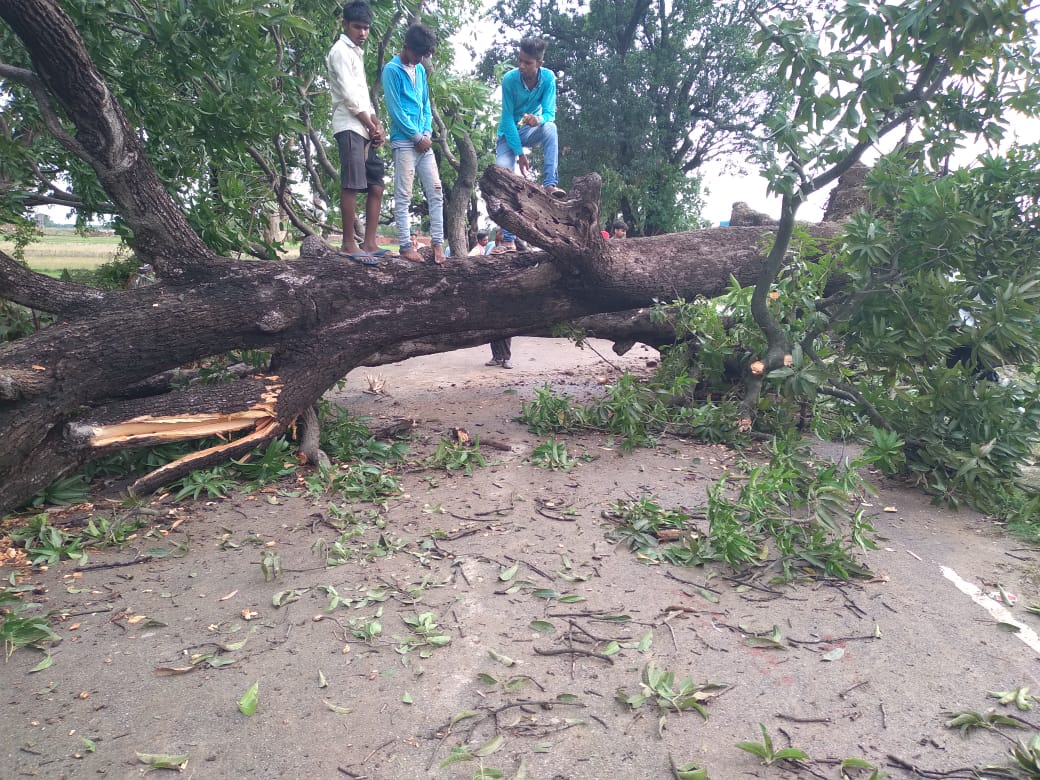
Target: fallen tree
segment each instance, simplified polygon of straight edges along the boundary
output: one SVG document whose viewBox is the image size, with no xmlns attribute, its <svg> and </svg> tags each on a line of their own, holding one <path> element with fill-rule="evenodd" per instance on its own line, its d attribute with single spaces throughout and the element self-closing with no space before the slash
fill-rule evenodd
<svg viewBox="0 0 1040 780">
<path fill-rule="evenodd" d="M 566 200 L 551 201 L 540 189 L 497 167 L 485 172 L 481 184 L 493 217 L 542 250 L 488 258 L 459 258 L 442 267 L 390 260 L 377 269 L 346 264 L 318 239 L 306 240 L 298 260 L 279 262 L 240 261 L 217 256 L 194 233 L 147 162 L 134 131 L 84 47 L 72 23 L 54 2 L 2 1 L 0 14 L 24 43 L 34 66 L 32 72 L 5 73 L 37 89 L 44 110 L 62 112 L 75 133 L 54 127 L 60 141 L 90 164 L 133 233 L 135 253 L 155 267 L 159 283 L 132 290 L 104 292 L 40 276 L 0 253 L 0 297 L 58 316 L 54 326 L 0 348 L 0 427 L 5 445 L 0 455 L 0 510 L 16 507 L 56 479 L 88 461 L 120 449 L 220 434 L 229 440 L 140 478 L 134 488 L 147 493 L 192 470 L 240 455 L 284 432 L 334 383 L 356 366 L 472 345 L 596 313 L 629 310 L 671 296 L 717 295 L 732 277 L 749 284 L 759 275 L 769 227 L 724 228 L 615 243 L 604 242 L 598 231 L 599 180 L 593 176 L 577 182 Z M 271 354 L 269 371 L 224 383 L 138 396 L 156 374 L 233 349 L 265 350 Z"/>
<path fill-rule="evenodd" d="M 934 187 L 927 170 L 896 181 L 921 188 L 908 202 L 897 202 L 898 183 L 882 193 L 891 223 L 862 213 L 850 226 L 847 266 L 827 270 L 827 281 L 854 271 L 858 290 L 829 303 L 812 292 L 793 290 L 790 305 L 772 306 L 796 231 L 795 213 L 806 196 L 849 172 L 874 139 L 925 116 L 953 143 L 959 128 L 930 107 L 942 107 L 947 83 L 971 84 L 980 73 L 975 40 L 992 27 L 983 15 L 967 31 L 955 13 L 926 41 L 935 57 L 921 65 L 917 35 L 933 34 L 898 20 L 913 9 L 888 5 L 906 75 L 885 111 L 871 111 L 868 127 L 847 143 L 842 134 L 860 114 L 855 107 L 879 99 L 843 58 L 801 57 L 802 45 L 778 27 L 768 35 L 781 52 L 785 74 L 805 94 L 797 119 L 779 137 L 773 187 L 784 194 L 780 221 L 607 243 L 599 234 L 599 179 L 587 176 L 574 182 L 569 197 L 549 200 L 540 188 L 495 167 L 480 182 L 492 218 L 522 237 L 538 250 L 489 258 L 456 258 L 445 266 L 415 265 L 398 260 L 363 269 L 339 259 L 331 248 L 313 235 L 304 242 L 299 260 L 254 262 L 218 256 L 192 228 L 146 157 L 133 128 L 70 20 L 52 0 L 0 0 L 0 16 L 22 42 L 29 68 L 0 63 L 0 78 L 31 90 L 54 138 L 91 169 L 131 234 L 140 260 L 153 264 L 158 283 L 131 290 L 104 292 L 36 275 L 0 253 L 0 297 L 56 315 L 58 322 L 35 334 L 0 347 L 0 511 L 19 505 L 60 476 L 91 460 L 122 449 L 184 439 L 221 436 L 220 443 L 146 475 L 134 485 L 139 492 L 152 491 L 189 471 L 237 457 L 303 421 L 308 458 L 318 458 L 312 407 L 323 392 L 356 366 L 467 346 L 515 334 L 540 333 L 556 323 L 592 317 L 583 321 L 618 340 L 639 336 L 663 343 L 633 311 L 661 300 L 709 298 L 728 290 L 731 280 L 754 291 L 748 303 L 760 343 L 742 409 L 749 420 L 758 404 L 766 374 L 807 398 L 827 392 L 864 408 L 880 430 L 896 468 L 903 443 L 893 431 L 892 420 L 909 419 L 906 409 L 936 398 L 935 407 L 920 410 L 914 423 L 921 432 L 908 446 L 926 454 L 937 491 L 949 494 L 946 471 L 958 476 L 966 445 L 977 460 L 999 450 L 951 425 L 944 404 L 952 390 L 907 393 L 878 383 L 925 372 L 948 347 L 968 342 L 973 356 L 999 348 L 982 340 L 995 332 L 971 328 L 969 333 L 948 333 L 958 301 L 1002 301 L 991 309 L 1003 319 L 1014 299 L 1013 320 L 1031 311 L 1032 278 L 1017 279 L 1010 293 L 979 280 L 1003 280 L 1011 257 L 1002 247 L 1024 241 L 1018 213 L 983 193 L 1000 192 L 1015 203 L 1013 187 L 993 171 L 994 182 L 959 180 Z M 264 350 L 270 362 L 252 373 L 218 384 L 169 389 L 170 370 L 236 349 Z M 827 358 L 836 325 L 860 317 L 861 389 L 852 384 L 854 366 Z M 815 102 L 816 69 L 833 66 L 833 78 L 859 84 L 846 98 L 851 108 L 834 120 L 832 106 Z M 976 115 L 999 130 L 1002 106 L 996 88 L 978 93 Z M 1009 10 L 1007 23 L 986 39 L 997 62 L 1006 36 L 1017 36 L 1025 22 Z M 1018 435 L 1020 445 L 992 471 L 1002 480 L 1028 448 L 1031 434 Z M 1009 407 L 963 384 L 958 410 L 989 402 L 993 408 Z M 953 213 L 946 204 L 968 194 L 984 218 Z M 822 153 L 811 130 L 827 118 L 838 123 Z M 962 290 L 949 292 L 950 246 L 957 250 Z M 990 241 L 978 225 L 998 227 L 1011 237 Z M 837 228 L 821 224 L 811 233 L 831 237 Z M 903 217 L 936 225 L 924 233 Z M 935 243 L 957 224 L 957 239 Z M 981 257 L 996 270 L 979 277 Z M 869 56 L 852 64 L 870 67 Z"/>
</svg>

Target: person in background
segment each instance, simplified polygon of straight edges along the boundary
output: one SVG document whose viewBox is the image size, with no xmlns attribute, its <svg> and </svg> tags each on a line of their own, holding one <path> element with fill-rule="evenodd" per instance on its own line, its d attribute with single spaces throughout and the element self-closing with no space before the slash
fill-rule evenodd
<svg viewBox="0 0 1040 780">
<path fill-rule="evenodd" d="M 511 361 L 511 338 L 490 341 L 492 357 L 485 365 L 489 367 L 500 367 L 506 369 L 512 369 Z M 504 232 L 503 228 L 497 228 L 495 235 L 495 242 L 487 246 L 483 253 L 487 255 L 505 254 L 508 250 L 502 245 L 504 240 Z"/>
<path fill-rule="evenodd" d="M 566 193 L 558 186 L 558 139 L 556 122 L 556 80 L 553 72 L 541 66 L 548 43 L 538 38 L 525 38 L 520 42 L 517 67 L 507 72 L 502 79 L 502 108 L 496 147 L 496 164 L 512 172 L 519 164 L 520 175 L 526 177 L 530 168 L 524 147 L 542 146 L 544 164 L 544 190 L 553 197 L 564 197 Z M 516 251 L 515 236 L 507 230 L 503 244 L 507 251 Z"/>
<path fill-rule="evenodd" d="M 498 228 L 495 233 L 495 240 L 486 246 L 484 253 L 485 255 L 500 254 L 507 252 L 507 248 L 503 245 L 505 232 L 502 228 Z"/>
<path fill-rule="evenodd" d="M 476 244 L 474 246 L 468 253 L 469 256 L 485 255 L 489 239 L 488 233 L 485 231 L 478 231 Z"/>
<path fill-rule="evenodd" d="M 617 220 L 612 223 L 612 232 L 611 239 L 623 239 L 627 237 L 627 224 L 621 220 Z"/>
<path fill-rule="evenodd" d="M 383 68 L 382 79 L 387 110 L 391 120 L 390 142 L 393 154 L 394 177 L 395 218 L 402 257 L 413 262 L 424 262 L 411 239 L 409 227 L 409 210 L 415 177 L 418 175 L 428 206 L 434 263 L 440 264 L 445 262 L 443 224 L 443 191 L 435 157 L 432 150 L 432 115 L 426 71 L 420 60 L 434 53 L 436 45 L 435 34 L 426 25 L 416 24 L 407 29 L 402 50 Z"/>
<path fill-rule="evenodd" d="M 340 201 L 342 220 L 342 240 L 339 255 L 365 265 L 379 265 L 378 258 L 389 253 L 377 245 L 376 233 L 384 190 L 385 166 L 374 150 L 385 142 L 384 132 L 371 101 L 365 75 L 362 50 L 370 31 L 372 16 L 370 6 L 361 0 L 345 3 L 342 9 L 342 33 L 326 57 L 333 109 L 332 122 L 340 159 Z M 367 193 L 364 237 L 360 248 L 355 239 L 356 202 L 358 193 Z"/>
</svg>

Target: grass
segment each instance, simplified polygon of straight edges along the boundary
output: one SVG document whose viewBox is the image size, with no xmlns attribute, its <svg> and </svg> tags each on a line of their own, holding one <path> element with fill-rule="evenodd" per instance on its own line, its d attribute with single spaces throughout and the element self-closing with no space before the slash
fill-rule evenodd
<svg viewBox="0 0 1040 780">
<path fill-rule="evenodd" d="M 44 235 L 36 242 L 25 248 L 24 256 L 30 268 L 36 271 L 50 275 L 60 275 L 63 270 L 92 270 L 105 263 L 114 260 L 120 245 L 120 239 L 116 237 L 88 237 L 73 235 Z M 0 250 L 12 255 L 14 249 L 14 242 L 0 241 Z"/>
</svg>

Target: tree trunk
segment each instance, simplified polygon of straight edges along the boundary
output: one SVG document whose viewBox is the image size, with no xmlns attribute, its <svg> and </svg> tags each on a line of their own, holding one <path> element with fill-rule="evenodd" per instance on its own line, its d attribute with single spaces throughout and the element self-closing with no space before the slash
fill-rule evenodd
<svg viewBox="0 0 1040 780">
<path fill-rule="evenodd" d="M 59 321 L 43 332 L 0 346 L 0 512 L 19 506 L 48 484 L 93 459 L 120 449 L 220 434 L 226 441 L 138 480 L 137 491 L 153 490 L 191 471 L 241 454 L 282 433 L 353 367 L 480 344 L 596 313 L 627 311 L 679 296 L 718 295 L 733 278 L 750 285 L 760 273 L 769 227 L 722 228 L 619 242 L 603 241 L 598 226 L 599 178 L 578 179 L 567 199 L 551 200 L 542 189 L 492 165 L 480 181 L 492 218 L 542 250 L 488 257 L 458 255 L 442 267 L 391 260 L 372 268 L 343 262 L 319 237 L 309 236 L 295 261 L 245 262 L 215 256 L 191 230 L 147 162 L 119 104 L 114 100 L 68 17 L 50 0 L 0 0 L 0 14 L 25 44 L 35 68 L 77 132 L 75 140 L 131 228 L 138 256 L 155 264 L 159 282 L 133 290 L 103 292 L 37 275 L 0 252 L 0 297 L 59 315 Z M 235 348 L 271 351 L 272 369 L 224 383 L 128 398 L 127 387 L 146 388 L 153 376 Z"/>
</svg>

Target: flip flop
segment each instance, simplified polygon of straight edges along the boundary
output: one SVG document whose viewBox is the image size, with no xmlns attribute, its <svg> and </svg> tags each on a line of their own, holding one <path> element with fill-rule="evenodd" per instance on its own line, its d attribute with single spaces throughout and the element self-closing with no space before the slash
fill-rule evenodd
<svg viewBox="0 0 1040 780">
<path fill-rule="evenodd" d="M 370 253 L 352 253 L 337 252 L 338 255 L 343 258 L 352 260 L 362 265 L 369 266 L 379 266 L 379 260 Z"/>
<path fill-rule="evenodd" d="M 380 249 L 376 251 L 371 253 L 372 256 L 378 258 L 385 257 L 392 258 L 398 256 L 389 249 Z"/>
</svg>

